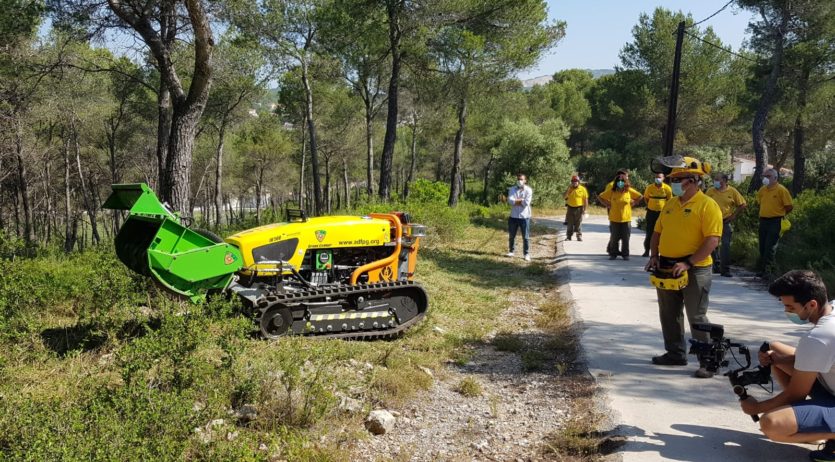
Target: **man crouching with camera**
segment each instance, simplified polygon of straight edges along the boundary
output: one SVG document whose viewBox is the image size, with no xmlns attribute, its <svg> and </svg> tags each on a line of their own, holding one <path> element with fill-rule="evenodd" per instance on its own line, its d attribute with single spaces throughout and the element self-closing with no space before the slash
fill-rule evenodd
<svg viewBox="0 0 835 462">
<path fill-rule="evenodd" d="M 810 453 L 810 458 L 815 461 L 835 461 L 835 366 L 835 320 L 824 283 L 818 275 L 812 271 L 796 270 L 788 272 L 769 285 L 769 293 L 779 298 L 783 304 L 787 318 L 797 324 L 812 323 L 813 327 L 800 338 L 796 348 L 777 342 L 770 342 L 771 350 L 758 354 L 761 365 L 771 365 L 773 373 L 783 390 L 773 398 L 760 402 L 750 397 L 740 402 L 742 409 L 748 415 L 762 414 L 760 422 L 762 431 L 769 439 L 780 442 L 805 443 L 826 440 L 823 448 Z"/>
</svg>

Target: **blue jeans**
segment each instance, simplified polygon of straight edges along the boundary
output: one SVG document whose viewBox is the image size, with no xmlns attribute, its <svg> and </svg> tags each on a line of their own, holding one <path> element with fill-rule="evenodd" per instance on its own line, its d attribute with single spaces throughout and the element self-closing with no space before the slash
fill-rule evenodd
<svg viewBox="0 0 835 462">
<path fill-rule="evenodd" d="M 508 218 L 509 246 L 509 251 L 514 253 L 514 248 L 515 238 L 518 230 L 521 228 L 523 239 L 523 252 L 526 256 L 529 252 L 529 226 L 530 218 L 512 218 Z"/>
</svg>

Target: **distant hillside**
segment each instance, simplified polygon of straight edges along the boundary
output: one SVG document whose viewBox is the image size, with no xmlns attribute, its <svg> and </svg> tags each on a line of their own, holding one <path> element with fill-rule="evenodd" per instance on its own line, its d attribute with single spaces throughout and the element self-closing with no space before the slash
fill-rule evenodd
<svg viewBox="0 0 835 462">
<path fill-rule="evenodd" d="M 529 79 L 521 80 L 523 88 L 529 89 L 537 85 L 544 85 L 552 80 L 553 75 L 546 75 L 542 76 L 536 77 Z M 612 69 L 586 69 L 592 73 L 593 78 L 597 79 L 598 78 L 607 75 L 613 74 L 615 71 Z"/>
</svg>

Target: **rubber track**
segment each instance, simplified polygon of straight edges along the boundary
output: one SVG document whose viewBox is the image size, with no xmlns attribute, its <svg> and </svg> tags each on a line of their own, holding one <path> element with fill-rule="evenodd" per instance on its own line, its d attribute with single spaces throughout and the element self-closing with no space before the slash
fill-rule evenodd
<svg viewBox="0 0 835 462">
<path fill-rule="evenodd" d="M 316 300 L 326 297 L 340 298 L 367 293 L 375 293 L 401 289 L 416 288 L 426 294 L 421 285 L 412 281 L 393 281 L 380 283 L 347 285 L 336 287 L 327 287 L 288 293 L 273 293 L 259 298 L 256 302 L 259 309 L 259 314 L 255 321 L 260 321 L 261 314 L 267 308 L 277 303 L 288 304 L 303 303 L 310 300 Z M 390 329 L 359 332 L 333 333 L 334 334 L 318 333 L 300 334 L 306 337 L 323 338 L 335 338 L 351 340 L 366 340 L 388 338 L 394 338 L 419 321 L 425 316 L 425 307 L 423 311 L 404 323 Z"/>
</svg>

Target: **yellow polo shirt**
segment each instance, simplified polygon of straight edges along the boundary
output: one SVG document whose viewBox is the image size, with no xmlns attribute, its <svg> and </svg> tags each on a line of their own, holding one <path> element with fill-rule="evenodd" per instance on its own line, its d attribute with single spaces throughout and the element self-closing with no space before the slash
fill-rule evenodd
<svg viewBox="0 0 835 462">
<path fill-rule="evenodd" d="M 622 223 L 631 221 L 631 201 L 636 200 L 642 197 L 638 191 L 630 187 L 627 191 L 618 191 L 613 189 L 609 189 L 600 194 L 600 197 L 610 202 L 609 215 L 610 222 Z"/>
<path fill-rule="evenodd" d="M 665 204 L 672 196 L 672 190 L 670 186 L 662 182 L 661 186 L 657 186 L 654 182 L 646 187 L 643 196 L 647 202 L 647 209 L 660 212 L 664 208 Z"/>
<path fill-rule="evenodd" d="M 571 207 L 581 207 L 585 204 L 588 197 L 588 191 L 583 185 L 579 185 L 575 188 L 569 188 L 568 193 L 564 195 L 567 205 Z"/>
<path fill-rule="evenodd" d="M 789 191 L 784 186 L 778 184 L 772 188 L 764 186 L 758 190 L 757 194 L 760 205 L 759 217 L 764 218 L 784 217 L 786 213 L 784 207 L 794 205 Z"/>
<path fill-rule="evenodd" d="M 654 231 L 660 233 L 659 252 L 663 257 L 678 258 L 691 255 L 697 251 L 707 237 L 714 236 L 721 237 L 723 227 L 721 210 L 716 202 L 699 190 L 690 200 L 683 205 L 679 197 L 667 202 L 655 226 Z M 695 263 L 695 266 L 703 267 L 712 265 L 712 258 L 709 254 L 705 259 Z"/>
<path fill-rule="evenodd" d="M 746 201 L 736 188 L 728 185 L 725 191 L 721 191 L 715 188 L 709 188 L 706 194 L 718 204 L 722 213 L 723 219 L 726 219 L 731 216 L 738 207 L 746 205 Z"/>
</svg>

